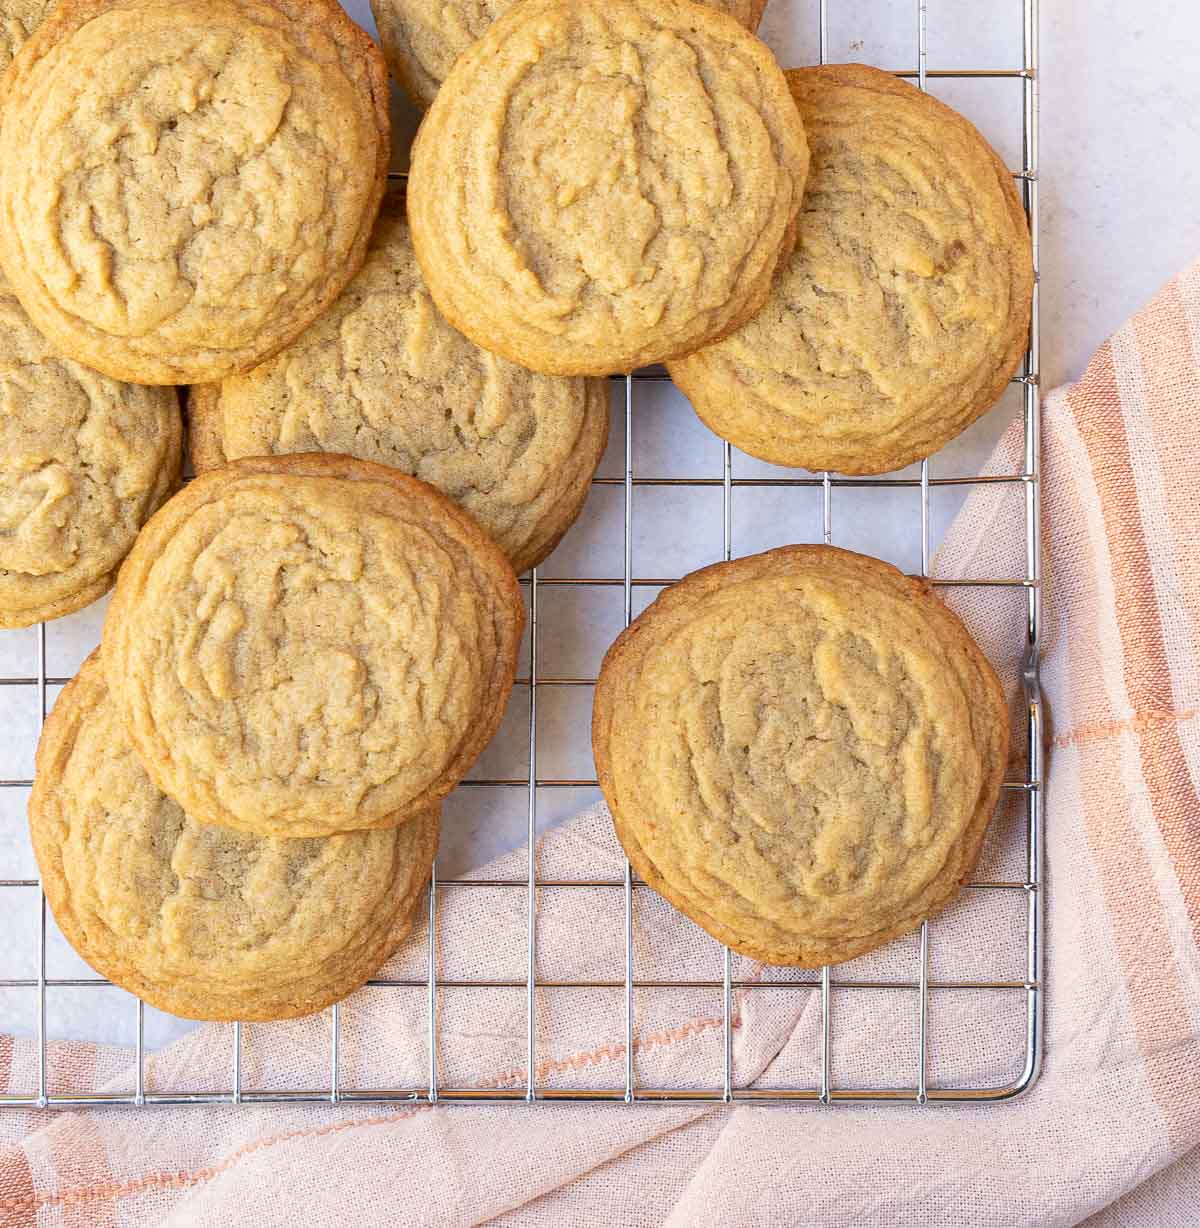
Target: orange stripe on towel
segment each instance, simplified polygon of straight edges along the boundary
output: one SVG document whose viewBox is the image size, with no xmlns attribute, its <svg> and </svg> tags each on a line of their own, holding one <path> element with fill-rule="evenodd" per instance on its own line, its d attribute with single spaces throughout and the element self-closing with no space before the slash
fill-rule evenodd
<svg viewBox="0 0 1200 1228">
<path fill-rule="evenodd" d="M 1177 724 L 1191 719 L 1200 714 L 1200 709 L 1193 708 L 1177 712 L 1173 711 L 1152 710 L 1135 712 L 1131 717 L 1121 720 L 1085 722 L 1071 730 L 1055 735 L 1051 742 L 1052 746 L 1059 748 L 1087 745 L 1094 742 L 1108 739 L 1130 731 L 1140 733 L 1160 725 Z"/>
<path fill-rule="evenodd" d="M 1185 1090 L 1189 1085 L 1179 1068 L 1193 1060 L 1194 1027 L 1177 973 L 1174 952 L 1150 857 L 1136 829 L 1122 778 L 1122 744 L 1115 739 L 1102 739 L 1081 750 L 1080 774 L 1085 831 L 1094 856 L 1126 980 L 1135 1033 L 1146 1063 L 1148 1083 L 1166 1124 L 1173 1154 L 1200 1130 L 1200 1103 Z M 1169 711 L 1172 698 L 1137 500 L 1126 444 L 1111 348 L 1106 344 L 1090 365 L 1082 387 L 1075 388 L 1066 398 L 1089 456 L 1101 503 L 1113 575 L 1114 600 L 1124 656 L 1124 682 L 1134 711 Z M 1177 854 L 1195 887 L 1194 852 L 1172 847 L 1178 836 L 1180 815 L 1195 814 L 1198 807 L 1175 722 L 1152 722 L 1138 732 L 1140 763 L 1153 815 L 1183 885 Z M 1094 590 L 1080 596 L 1081 608 L 1099 609 L 1100 595 Z M 1077 670 L 1072 673 L 1072 686 L 1077 693 L 1086 685 Z M 1083 583 L 1093 585 L 1091 571 L 1081 568 Z M 1189 909 L 1194 929 L 1197 912 Z"/>
<path fill-rule="evenodd" d="M 1176 706 L 1154 581 L 1128 447 L 1111 347 L 1107 342 L 1090 365 L 1084 384 L 1072 390 L 1067 399 L 1089 456 L 1101 503 L 1112 570 L 1116 617 L 1124 655 L 1124 679 L 1129 702 L 1134 711 L 1170 711 Z M 1200 804 L 1176 723 L 1150 725 L 1139 733 L 1142 768 L 1150 794 L 1153 813 L 1177 875 L 1196 939 L 1200 943 Z"/>
<path fill-rule="evenodd" d="M 36 1215 L 36 1198 L 31 1170 L 27 1155 L 21 1146 L 13 1146 L 0 1155 L 0 1228 L 20 1228 L 34 1223 Z"/>
<path fill-rule="evenodd" d="M 425 1103 L 409 1109 L 313 1127 L 298 1128 L 246 1142 L 215 1163 L 198 1169 L 150 1173 L 123 1181 L 102 1180 L 61 1190 L 38 1193 L 33 1188 L 27 1159 L 18 1147 L 0 1155 L 0 1228 L 13 1228 L 34 1224 L 40 1207 L 69 1208 L 73 1211 L 90 1208 L 87 1216 L 74 1222 L 103 1225 L 115 1222 L 111 1204 L 156 1190 L 189 1189 L 212 1181 L 255 1153 L 299 1139 L 319 1137 L 404 1121 L 435 1107 Z M 601 1045 L 540 1063 L 537 1077 L 624 1060 L 625 1045 L 621 1043 Z M 634 1050 L 644 1052 L 663 1047 L 668 1047 L 722 1026 L 722 1018 L 699 1016 L 674 1027 L 635 1038 Z M 504 1086 L 525 1078 L 524 1071 L 507 1070 L 481 1078 L 473 1086 L 483 1089 Z M 764 967 L 757 964 L 749 979 L 761 977 Z M 732 1027 L 741 1026 L 739 1013 L 731 1018 Z M 100 1211 L 97 1204 L 110 1204 Z"/>
</svg>

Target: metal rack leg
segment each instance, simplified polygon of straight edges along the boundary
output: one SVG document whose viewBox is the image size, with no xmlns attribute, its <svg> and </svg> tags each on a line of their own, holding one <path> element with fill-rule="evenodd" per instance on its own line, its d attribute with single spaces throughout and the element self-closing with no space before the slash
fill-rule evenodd
<svg viewBox="0 0 1200 1228">
<path fill-rule="evenodd" d="M 723 950 L 723 987 L 722 1010 L 723 1066 L 722 1097 L 725 1102 L 731 1102 L 733 1093 L 733 1071 L 732 1018 L 733 1014 L 731 952 L 726 946 Z M 729 442 L 723 444 L 723 560 L 730 561 L 733 552 L 732 507 L 732 450 Z"/>
<path fill-rule="evenodd" d="M 437 989 L 437 867 L 436 859 L 431 869 L 428 898 L 427 1009 L 428 1061 L 428 1085 L 427 1098 L 429 1103 L 437 1103 L 439 1093 Z"/>
<path fill-rule="evenodd" d="M 825 964 L 821 970 L 821 1031 L 820 1046 L 821 1074 L 819 1100 L 823 1104 L 831 1104 L 831 999 L 830 966 Z"/>
<path fill-rule="evenodd" d="M 529 699 L 528 730 L 527 862 L 528 889 L 527 908 L 527 1043 L 526 1100 L 533 1101 L 536 1097 L 536 958 L 537 889 L 536 884 L 537 763 L 536 746 L 537 729 L 538 645 L 538 577 L 536 568 L 531 572 L 530 595 Z"/>
<path fill-rule="evenodd" d="M 48 1095 L 47 1064 L 47 1036 L 46 1025 L 47 1009 L 46 992 L 47 968 L 46 943 L 47 939 L 47 904 L 39 876 L 40 916 L 38 960 L 37 1045 L 38 1079 L 38 1107 L 46 1107 Z M 46 623 L 39 623 L 38 628 L 38 672 L 37 681 L 39 700 L 39 728 L 44 725 L 47 713 Z"/>
<path fill-rule="evenodd" d="M 337 1002 L 331 1008 L 330 1073 L 330 1084 L 329 1097 L 330 1103 L 337 1104 L 340 1098 L 340 1006 Z"/>
<path fill-rule="evenodd" d="M 1023 181 L 1022 186 L 1031 235 L 1034 271 L 1029 348 L 1023 392 L 1025 421 L 1025 469 L 1034 479 L 1026 484 L 1026 577 L 1033 582 L 1027 590 L 1028 648 L 1025 676 L 1027 706 L 1028 774 L 1033 786 L 1026 795 L 1028 909 L 1027 914 L 1027 979 L 1034 988 L 1027 992 L 1026 1029 L 1026 1063 L 1021 1084 L 1031 1084 L 1040 1069 L 1044 1003 L 1042 991 L 1044 898 L 1043 883 L 1043 737 L 1039 668 L 1041 607 L 1040 496 L 1041 453 L 1040 438 L 1040 297 L 1038 108 L 1039 97 L 1038 0 L 1025 0 L 1023 30 Z"/>
<path fill-rule="evenodd" d="M 233 1083 L 232 1100 L 234 1104 L 242 1102 L 242 1022 L 234 1022 L 233 1027 Z"/>
<path fill-rule="evenodd" d="M 633 924 L 632 868 L 626 859 L 624 873 L 625 973 L 625 1100 L 630 1103 L 634 1098 L 635 1076 L 634 1061 Z M 624 624 L 627 628 L 632 620 L 632 581 L 633 569 L 632 546 L 633 485 L 632 418 L 633 396 L 633 375 L 625 375 L 625 452 L 624 475 Z"/>
<path fill-rule="evenodd" d="M 138 999 L 136 1003 L 136 1054 L 135 1093 L 134 1102 L 139 1107 L 145 1104 L 145 1073 L 144 1069 L 145 1053 L 144 1030 L 144 1018 L 145 1010 L 143 1001 Z"/>
</svg>

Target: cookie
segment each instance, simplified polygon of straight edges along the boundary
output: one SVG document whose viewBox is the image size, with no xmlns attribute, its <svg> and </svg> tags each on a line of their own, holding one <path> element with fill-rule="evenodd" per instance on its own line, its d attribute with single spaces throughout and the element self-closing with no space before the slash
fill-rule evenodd
<svg viewBox="0 0 1200 1228">
<path fill-rule="evenodd" d="M 431 104 L 441 84 L 459 55 L 484 34 L 490 25 L 512 6 L 513 0 L 455 0 L 451 3 L 439 3 L 435 0 L 370 0 L 384 54 L 392 74 L 419 107 L 426 108 Z M 751 32 L 757 30 L 767 0 L 705 0 L 711 7 L 730 14 Z"/>
<path fill-rule="evenodd" d="M 315 451 L 339 452 L 386 464 L 431 483 L 471 513 L 507 554 L 518 572 L 536 565 L 549 553 L 581 510 L 608 436 L 609 400 L 605 381 L 538 376 L 476 347 L 443 320 L 429 296 L 413 257 L 401 189 L 388 194 L 363 268 L 330 310 L 282 353 L 246 374 L 192 389 L 189 400 L 192 459 L 198 473 L 245 456 Z"/>
<path fill-rule="evenodd" d="M 373 463 L 331 454 L 245 459 L 195 479 L 147 524 L 121 571 L 102 637 L 108 683 L 132 743 L 153 782 L 195 818 L 261 834 L 299 837 L 394 824 L 429 810 L 462 778 L 499 725 L 513 681 L 524 616 L 519 585 L 507 559 L 467 514 L 426 484 Z"/>
<path fill-rule="evenodd" d="M 48 904 L 68 941 L 96 971 L 160 1009 L 193 1020 L 271 1020 L 309 1014 L 345 996 L 373 975 L 407 935 L 435 856 L 440 818 L 436 808 L 397 828 L 305 840 L 258 837 L 196 822 L 151 783 L 129 745 L 106 688 L 102 666 L 95 653 L 63 692 L 46 722 L 38 751 L 36 779 L 29 803 L 30 830 Z"/>
<path fill-rule="evenodd" d="M 360 266 L 384 186 L 390 149 L 386 68 L 375 45 L 334 0 L 63 0 L 19 52 L 0 85 L 0 264 L 34 323 L 62 353 L 113 377 L 152 385 L 212 381 L 256 365 L 293 339 L 334 300 Z"/>
<path fill-rule="evenodd" d="M 116 381 L 59 356 L 34 327 L 0 275 L 0 628 L 20 627 L 63 616 L 96 600 L 114 584 L 116 570 L 142 525 L 178 482 L 181 460 L 181 418 L 175 389 L 137 387 Z"/>
<path fill-rule="evenodd" d="M 961 623 L 923 584 L 876 560 L 826 546 L 791 546 L 702 569 L 666 591 L 619 637 L 605 658 L 594 698 L 593 745 L 600 783 L 625 854 L 647 883 L 713 936 L 739 952 L 765 963 L 814 967 L 855 957 L 913 929 L 947 903 L 971 874 L 1001 786 L 1009 744 L 1007 707 L 996 675 Z"/>
<path fill-rule="evenodd" d="M 0 76 L 4 72 L 19 48 L 25 42 L 54 6 L 57 0 L 0 0 Z"/>
<path fill-rule="evenodd" d="M 794 250 L 781 267 L 767 304 L 755 318 L 719 343 L 669 363 L 670 375 L 711 430 L 755 457 L 781 465 L 865 475 L 895 470 L 929 455 L 965 429 L 998 400 L 1020 363 L 1027 344 L 1033 276 L 1030 236 L 1018 194 L 1003 163 L 972 124 L 940 102 L 885 72 L 856 64 L 792 70 L 787 77 L 807 129 L 813 160 Z"/>
<path fill-rule="evenodd" d="M 711 343 L 749 319 L 765 301 L 779 256 L 791 246 L 808 162 L 803 126 L 771 51 L 729 16 L 686 0 L 524 0 L 498 19 L 455 63 L 417 133 L 408 186 L 413 243 L 427 286 L 445 318 L 479 345 L 530 369 L 558 375 L 606 375 L 684 354 Z"/>
</svg>

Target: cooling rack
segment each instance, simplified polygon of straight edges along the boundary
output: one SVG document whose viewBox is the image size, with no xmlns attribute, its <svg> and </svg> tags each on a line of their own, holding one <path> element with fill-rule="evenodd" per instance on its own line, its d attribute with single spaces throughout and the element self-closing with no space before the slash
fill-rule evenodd
<svg viewBox="0 0 1200 1228">
<path fill-rule="evenodd" d="M 0 990 L 36 994 L 36 1055 L 32 1087 L 0 1098 L 7 1106 L 150 1105 L 279 1101 L 473 1103 L 516 1100 L 711 1101 L 986 1103 L 1014 1097 L 1032 1085 L 1039 1072 L 1042 1025 L 1042 711 L 1037 670 L 1040 623 L 1038 293 L 1035 283 L 1029 346 L 1016 384 L 1024 433 L 1020 472 L 950 476 L 937 472 L 939 457 L 920 464 L 919 473 L 862 478 L 795 472 L 743 476 L 727 443 L 719 473 L 661 476 L 642 473 L 633 433 L 638 402 L 669 377 L 652 369 L 616 379 L 615 434 L 624 472 L 594 480 L 623 498 L 623 514 L 614 523 L 623 574 L 530 574 L 522 578 L 530 617 L 526 667 L 516 689 L 528 697 L 523 775 L 480 775 L 461 786 L 494 799 L 524 797 L 527 873 L 498 879 L 433 877 L 428 891 L 424 976 L 371 982 L 377 989 L 401 989 L 423 995 L 428 1075 L 408 1086 L 350 1086 L 344 1076 L 342 1008 L 330 1008 L 327 1079 L 304 1089 L 245 1086 L 242 1025 L 229 1025 L 229 1086 L 207 1091 L 147 1087 L 146 1007 L 128 998 L 136 1029 L 135 1064 L 128 1091 L 52 1086 L 48 1074 L 47 997 L 58 991 L 108 986 L 103 978 L 50 976 L 47 958 L 48 913 L 42 896 L 34 935 L 37 975 L 0 977 Z M 921 926 L 915 975 L 910 980 L 879 982 L 848 976 L 826 966 L 811 980 L 780 982 L 736 975 L 733 957 L 724 949 L 720 978 L 678 975 L 652 981 L 637 976 L 634 956 L 635 896 L 648 890 L 625 865 L 624 874 L 566 879 L 539 877 L 536 844 L 543 791 L 594 789 L 595 778 L 539 773 L 539 701 L 562 688 L 592 688 L 595 676 L 558 674 L 539 667 L 539 604 L 562 585 L 586 594 L 619 592 L 627 625 L 644 597 L 680 577 L 639 573 L 635 563 L 635 491 L 669 487 L 684 499 L 702 492 L 721 501 L 721 558 L 739 554 L 734 507 L 740 493 L 757 487 L 809 492 L 820 501 L 820 538 L 839 545 L 839 511 L 858 489 L 908 491 L 919 503 L 912 557 L 928 577 L 931 563 L 931 493 L 947 487 L 960 491 L 999 484 L 1017 489 L 1025 563 L 1022 574 L 978 578 L 937 576 L 930 582 L 942 588 L 969 587 L 1019 595 L 1021 625 L 1013 627 L 1023 663 L 1025 743 L 1023 769 L 1004 783 L 1004 797 L 1020 811 L 1021 873 L 970 884 L 966 893 L 1018 901 L 1002 923 L 1021 927 L 1022 977 L 949 981 L 931 975 L 931 926 Z M 930 997 L 947 989 L 1016 998 L 1021 1062 L 1019 1074 L 996 1085 L 942 1082 L 930 1076 Z M 623 1020 L 622 1075 L 607 1086 L 559 1087 L 539 1077 L 538 995 L 562 990 L 606 990 L 620 994 Z M 704 990 L 719 995 L 722 1062 L 709 1083 L 653 1087 L 639 1080 L 635 1060 L 638 1020 L 634 994 L 649 989 Z M 818 999 L 817 1075 L 808 1086 L 763 1088 L 738 1080 L 734 1062 L 735 994 L 770 991 Z M 464 980 L 440 974 L 439 903 L 448 893 L 475 890 L 523 893 L 527 931 L 525 976 L 506 980 Z M 445 993 L 464 988 L 482 992 L 523 992 L 527 1022 L 523 1071 L 500 1086 L 457 1086 L 442 1076 L 447 1064 L 441 1022 Z M 1020 65 L 992 68 L 929 66 L 930 0 L 903 0 L 913 6 L 910 43 L 916 64 L 896 71 L 925 90 L 932 82 L 1011 78 L 1020 128 L 1020 165 L 1012 168 L 1029 219 L 1036 268 L 1038 249 L 1038 0 L 1008 0 L 1021 12 Z M 620 902 L 624 934 L 624 976 L 614 980 L 552 980 L 538 973 L 538 951 L 549 921 L 541 907 L 545 891 L 575 888 L 611 892 Z M 915 1014 L 917 1044 L 910 1070 L 892 1073 L 885 1086 L 845 1085 L 834 1078 L 835 1024 L 833 994 L 883 988 L 901 994 L 902 1010 Z M 34 689 L 43 721 L 50 690 L 68 679 L 48 675 L 46 626 L 36 628 L 36 670 L 0 677 L 0 687 Z M 829 60 L 831 0 L 813 5 L 821 63 Z M 7 917 L 13 893 L 41 893 L 36 878 L 0 878 Z M 27 790 L 29 779 L 3 779 L 0 790 Z M 892 1026 L 896 1008 L 890 1006 L 877 1025 Z M 959 5 L 954 20 L 966 24 L 970 15 Z M 811 539 L 798 528 L 791 540 Z"/>
</svg>

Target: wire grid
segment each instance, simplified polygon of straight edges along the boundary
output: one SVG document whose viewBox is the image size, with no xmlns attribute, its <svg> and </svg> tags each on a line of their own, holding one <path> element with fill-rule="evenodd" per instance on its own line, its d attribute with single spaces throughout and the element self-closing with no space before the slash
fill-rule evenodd
<svg viewBox="0 0 1200 1228">
<path fill-rule="evenodd" d="M 527 791 L 527 874 L 523 879 L 438 879 L 435 865 L 428 891 L 427 970 L 424 980 L 374 979 L 368 985 L 423 990 L 427 1001 L 428 1079 L 423 1086 L 356 1088 L 342 1086 L 340 1007 L 332 1006 L 327 1087 L 298 1090 L 245 1088 L 242 1076 L 242 1026 L 233 1023 L 228 1091 L 146 1091 L 145 1005 L 137 1000 L 135 1088 L 129 1094 L 100 1094 L 73 1089 L 51 1095 L 47 1081 L 47 989 L 110 985 L 104 978 L 52 978 L 47 976 L 47 908 L 41 894 L 37 978 L 0 978 L 0 989 L 37 989 L 37 1094 L 0 1096 L 0 1105 L 45 1107 L 294 1101 L 339 1102 L 637 1101 L 880 1102 L 993 1102 L 1014 1097 L 1030 1087 L 1039 1073 L 1042 1038 L 1042 725 L 1038 656 L 1041 604 L 1039 524 L 1040 443 L 1038 293 L 1035 274 L 1030 340 L 1021 372 L 1013 381 L 1021 387 L 1024 442 L 1022 471 L 1018 474 L 935 478 L 926 459 L 918 477 L 847 477 L 830 474 L 734 478 L 730 444 L 724 444 L 722 477 L 635 477 L 632 427 L 637 388 L 668 377 L 650 370 L 616 378 L 624 390 L 624 476 L 595 479 L 595 484 L 624 487 L 623 577 L 539 578 L 536 569 L 522 579 L 530 600 L 528 673 L 516 682 L 529 690 L 527 777 L 466 780 L 463 786 Z M 732 491 L 738 487 L 820 488 L 822 495 L 822 536 L 828 544 L 834 537 L 833 492 L 836 488 L 907 487 L 920 489 L 920 571 L 928 577 L 930 562 L 930 489 L 942 486 L 971 487 L 987 483 L 1018 484 L 1024 488 L 1025 569 L 1020 577 L 930 580 L 936 586 L 1024 590 L 1025 602 L 1023 687 L 1028 751 L 1024 778 L 1005 781 L 1003 789 L 1021 797 L 1025 840 L 1023 880 L 972 882 L 967 890 L 1014 892 L 1025 897 L 1025 974 L 1022 980 L 931 981 L 929 924 L 919 931 L 919 978 L 910 982 L 837 979 L 828 965 L 813 982 L 734 980 L 730 950 L 724 948 L 722 980 L 637 980 L 634 973 L 634 892 L 649 889 L 625 866 L 623 878 L 546 879 L 536 876 L 537 788 L 595 787 L 596 780 L 538 777 L 537 702 L 540 688 L 593 686 L 596 678 L 538 676 L 539 588 L 557 585 L 621 586 L 626 626 L 632 619 L 634 590 L 673 584 L 678 577 L 636 577 L 633 566 L 633 491 L 638 486 L 720 487 L 722 494 L 722 558 L 733 558 Z M 1020 1075 L 1008 1085 L 993 1087 L 932 1086 L 928 1077 L 930 990 L 949 989 L 1002 991 L 1024 995 L 1024 1063 Z M 539 989 L 621 989 L 624 997 L 624 1079 L 618 1086 L 585 1089 L 539 1086 L 535 1010 Z M 719 989 L 722 996 L 723 1071 L 720 1082 L 706 1088 L 641 1086 L 635 1074 L 635 989 Z M 527 1025 L 524 1087 L 443 1087 L 439 1071 L 439 994 L 453 988 L 525 990 Z M 832 1081 L 832 989 L 904 988 L 916 992 L 919 1015 L 919 1052 L 908 1087 L 837 1087 Z M 812 1087 L 759 1089 L 735 1084 L 732 1043 L 734 990 L 764 990 L 820 995 L 820 1080 Z M 438 892 L 481 887 L 523 890 L 527 895 L 527 959 L 525 980 L 468 981 L 438 978 Z M 538 893 L 542 888 L 607 887 L 623 893 L 624 977 L 621 981 L 553 980 L 537 977 Z M 1012 172 L 1020 187 L 1031 230 L 1035 271 L 1038 266 L 1038 0 L 1019 0 L 1023 9 L 1023 63 L 1014 69 L 932 69 L 927 64 L 927 0 L 915 0 L 916 69 L 895 72 L 925 89 L 930 78 L 1019 78 L 1022 84 L 1022 166 Z M 68 680 L 46 676 L 46 626 L 37 628 L 37 677 L 0 677 L 0 684 L 36 686 L 42 722 L 46 717 L 48 687 Z M 819 61 L 828 61 L 828 0 L 819 0 Z M 0 889 L 41 891 L 38 879 L 5 879 Z M 29 787 L 31 780 L 0 780 L 0 788 Z"/>
</svg>

